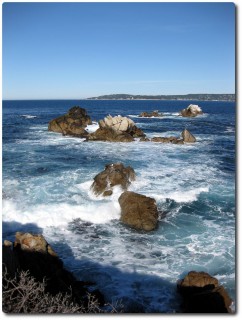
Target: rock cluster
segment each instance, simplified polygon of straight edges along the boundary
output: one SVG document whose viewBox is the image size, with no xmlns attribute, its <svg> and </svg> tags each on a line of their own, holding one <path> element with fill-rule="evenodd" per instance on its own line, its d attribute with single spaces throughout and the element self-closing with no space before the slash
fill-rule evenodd
<svg viewBox="0 0 242 320">
<path fill-rule="evenodd" d="M 118 116 L 113 117 L 109 115 L 102 120 L 99 121 L 99 128 L 94 132 L 89 134 L 87 140 L 96 141 L 122 142 L 129 142 L 134 141 L 134 138 L 139 137 L 144 137 L 145 135 L 142 130 L 138 128 L 132 120 L 126 117 Z"/>
<path fill-rule="evenodd" d="M 172 137 L 154 137 L 150 140 L 147 138 L 141 138 L 140 141 L 149 141 L 161 143 L 168 143 L 177 144 L 192 143 L 196 142 L 196 138 L 186 129 L 184 129 L 181 134 L 182 140 L 181 138 L 170 136 Z"/>
<path fill-rule="evenodd" d="M 155 111 L 149 112 L 143 112 L 138 116 L 141 117 L 161 117 L 162 115 L 163 114 L 158 112 L 160 111 L 156 110 Z"/>
<path fill-rule="evenodd" d="M 158 219 L 158 212 L 156 203 L 155 199 L 139 194 L 129 191 L 125 191 L 119 198 L 119 202 L 121 209 L 121 216 L 120 220 L 125 224 L 136 229 L 140 230 L 149 231 L 153 230 L 157 227 Z"/>
<path fill-rule="evenodd" d="M 61 133 L 64 135 L 68 135 L 78 137 L 85 137 L 89 134 L 88 133 L 85 129 L 86 126 L 93 123 L 92 122 L 90 116 L 88 116 L 86 110 L 77 106 L 73 106 L 68 112 L 68 113 L 50 121 L 48 126 L 48 130 L 51 131 Z"/>
<path fill-rule="evenodd" d="M 129 167 L 125 167 L 122 163 L 116 163 L 114 164 L 109 164 L 105 166 L 105 170 L 101 172 L 97 175 L 94 177 L 94 181 L 91 187 L 91 188 L 96 195 L 110 196 L 113 192 L 113 187 L 119 185 L 123 190 L 127 190 L 131 182 L 135 180 L 135 173 L 132 167 L 128 166 Z"/>
<path fill-rule="evenodd" d="M 181 295 L 183 299 L 183 303 L 182 308 L 184 313 L 230 313 L 231 311 L 230 306 L 232 301 L 228 294 L 222 285 L 220 287 L 218 280 L 207 273 L 201 272 L 191 271 L 186 275 L 184 279 L 178 281 L 177 286 L 177 290 Z"/>
<path fill-rule="evenodd" d="M 203 114 L 202 109 L 197 105 L 190 104 L 188 107 L 180 111 L 180 115 L 184 117 L 197 117 L 195 116 L 199 115 Z"/>
</svg>

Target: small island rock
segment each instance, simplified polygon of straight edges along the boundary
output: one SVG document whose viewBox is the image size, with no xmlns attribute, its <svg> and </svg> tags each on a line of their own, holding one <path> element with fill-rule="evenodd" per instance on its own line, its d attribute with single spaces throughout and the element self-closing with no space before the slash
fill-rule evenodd
<svg viewBox="0 0 242 320">
<path fill-rule="evenodd" d="M 88 133 L 85 129 L 86 126 L 92 124 L 91 118 L 87 114 L 86 110 L 77 106 L 74 106 L 69 110 L 67 114 L 64 115 L 54 119 L 50 121 L 48 127 L 48 131 L 51 131 L 61 133 L 64 135 L 68 135 L 78 137 L 85 137 L 89 134 Z"/>
<path fill-rule="evenodd" d="M 130 166 L 126 167 L 121 163 L 117 163 L 113 164 L 109 164 L 105 166 L 105 170 L 101 172 L 97 175 L 95 176 L 94 181 L 91 187 L 91 188 L 96 195 L 102 195 L 106 197 L 112 195 L 113 191 L 113 187 L 119 185 L 123 190 L 127 190 L 131 182 L 135 180 L 135 173 L 134 169 Z"/>
<path fill-rule="evenodd" d="M 180 115 L 184 117 L 197 117 L 195 116 L 199 115 L 203 114 L 202 109 L 197 105 L 190 104 L 188 107 L 180 111 Z"/>
<path fill-rule="evenodd" d="M 158 112 L 160 111 L 156 110 L 155 111 L 149 112 L 144 112 L 140 113 L 139 117 L 161 117 L 162 115 L 163 114 Z"/>
<path fill-rule="evenodd" d="M 223 286 L 220 286 L 218 280 L 205 272 L 201 272 L 191 271 L 181 280 L 177 281 L 177 290 L 181 295 L 183 299 L 183 311 L 186 313 L 230 313 L 231 311 L 230 307 L 232 300 L 226 291 Z"/>
<path fill-rule="evenodd" d="M 156 203 L 155 199 L 136 193 L 127 191 L 120 196 L 118 200 L 121 208 L 121 216 L 120 220 L 125 224 L 136 229 L 147 231 L 153 230 L 157 227 L 158 219 L 158 212 Z"/>
</svg>

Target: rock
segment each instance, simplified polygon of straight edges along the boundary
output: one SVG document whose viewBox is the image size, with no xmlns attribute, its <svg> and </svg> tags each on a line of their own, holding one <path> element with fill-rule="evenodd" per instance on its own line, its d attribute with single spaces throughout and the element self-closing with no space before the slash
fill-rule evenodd
<svg viewBox="0 0 242 320">
<path fill-rule="evenodd" d="M 192 143 L 196 142 L 196 138 L 186 129 L 185 128 L 181 134 L 182 137 L 184 142 L 188 143 Z"/>
<path fill-rule="evenodd" d="M 68 135 L 78 137 L 85 137 L 89 134 L 88 133 L 85 129 L 86 125 L 92 124 L 92 122 L 89 116 L 87 115 L 86 110 L 77 106 L 74 106 L 69 110 L 67 114 L 64 115 L 50 121 L 48 126 L 48 130 L 51 131 L 61 133 L 64 135 Z"/>
<path fill-rule="evenodd" d="M 179 139 L 176 137 L 155 137 L 151 138 L 151 140 L 152 142 L 167 143 L 179 144 L 183 144 L 184 143 L 183 140 Z"/>
<path fill-rule="evenodd" d="M 149 113 L 150 112 L 143 112 L 138 116 L 141 117 L 161 117 L 162 115 L 162 113 L 159 113 L 158 110 L 156 110 Z"/>
<path fill-rule="evenodd" d="M 26 251 L 39 252 L 47 254 L 47 253 L 53 256 L 57 256 L 57 255 L 51 247 L 46 241 L 44 237 L 41 235 L 36 235 L 29 233 L 27 233 L 17 232 L 15 236 L 16 238 L 14 244 L 14 246 L 20 245 L 21 249 L 21 250 Z"/>
<path fill-rule="evenodd" d="M 156 203 L 155 199 L 139 194 L 130 191 L 126 191 L 120 196 L 118 200 L 121 208 L 121 221 L 125 224 L 136 229 L 147 231 L 153 230 L 157 227 L 158 219 L 158 212 Z"/>
<path fill-rule="evenodd" d="M 130 166 L 126 167 L 121 163 L 117 163 L 113 164 L 109 164 L 105 166 L 105 170 L 101 172 L 97 175 L 95 176 L 94 181 L 91 187 L 91 188 L 96 195 L 110 196 L 111 195 L 113 191 L 112 190 L 113 187 L 119 185 L 123 190 L 127 190 L 131 182 L 135 180 L 135 174 L 134 170 Z"/>
<path fill-rule="evenodd" d="M 149 142 L 150 140 L 150 139 L 146 137 L 142 137 L 142 139 L 141 137 L 139 141 L 142 142 Z"/>
<path fill-rule="evenodd" d="M 25 233 L 17 232 L 14 246 L 3 246 L 3 263 L 10 277 L 15 277 L 17 272 L 28 271 L 30 276 L 35 278 L 35 281 L 42 282 L 45 278 L 45 285 L 46 283 L 45 291 L 51 294 L 55 295 L 60 293 L 64 294 L 71 293 L 72 301 L 73 302 L 87 307 L 87 295 L 92 294 L 83 284 L 74 277 L 72 273 L 67 270 L 63 267 L 63 263 L 42 235 L 38 234 Z M 103 303 L 103 296 L 99 293 L 95 292 L 93 297 L 100 299 L 100 303 Z"/>
<path fill-rule="evenodd" d="M 180 280 L 177 284 L 177 288 L 178 292 L 182 295 L 183 299 L 183 308 L 184 312 L 189 313 L 230 313 L 231 311 L 230 306 L 232 301 L 228 294 L 222 285 L 220 287 L 218 280 L 207 273 L 201 272 L 191 271 L 186 275 L 184 279 Z"/>
<path fill-rule="evenodd" d="M 121 142 L 129 142 L 133 141 L 137 137 L 144 137 L 145 135 L 141 129 L 137 128 L 132 120 L 126 117 L 118 116 L 113 117 L 110 115 L 99 121 L 99 128 L 94 132 L 89 134 L 87 140 L 92 141 L 98 141 Z"/>
<path fill-rule="evenodd" d="M 87 138 L 87 141 L 98 141 L 117 142 L 130 142 L 134 141 L 134 138 L 129 134 L 125 132 L 122 133 L 115 131 L 111 128 L 99 128 L 94 132 L 89 134 Z"/>
<path fill-rule="evenodd" d="M 195 116 L 199 115 L 203 114 L 202 109 L 197 105 L 190 104 L 188 107 L 180 111 L 180 115 L 184 117 L 197 117 Z"/>
</svg>

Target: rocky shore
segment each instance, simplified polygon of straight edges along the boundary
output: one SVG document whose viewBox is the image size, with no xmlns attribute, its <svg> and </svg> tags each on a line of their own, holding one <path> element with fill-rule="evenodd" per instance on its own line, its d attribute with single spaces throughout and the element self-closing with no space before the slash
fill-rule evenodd
<svg viewBox="0 0 242 320">
<path fill-rule="evenodd" d="M 105 303 L 104 297 L 99 290 L 90 291 L 87 287 L 94 283 L 79 281 L 68 271 L 64 268 L 61 260 L 52 248 L 41 234 L 34 234 L 17 232 L 14 243 L 7 240 L 4 241 L 2 251 L 3 255 L 2 259 L 3 267 L 3 312 L 8 313 L 88 313 L 121 312 L 123 310 L 112 309 L 108 311 L 104 309 Z M 178 313 L 190 313 L 194 314 L 211 313 L 231 313 L 231 305 L 232 301 L 224 287 L 220 285 L 217 279 L 205 272 L 190 271 L 183 279 L 177 281 L 177 292 L 181 295 L 182 301 L 180 309 L 175 311 Z M 144 202 L 145 207 L 152 207 L 154 221 L 146 220 L 146 216 L 141 208 L 140 212 L 144 219 L 142 222 L 149 230 L 151 225 L 155 224 L 157 213 L 153 200 L 144 196 L 138 196 L 139 200 L 137 203 Z M 133 192 L 124 192 L 120 198 L 119 201 L 125 216 L 132 219 L 125 207 L 127 197 L 137 197 Z M 137 211 L 137 205 L 134 200 L 134 206 L 131 210 Z"/>
</svg>

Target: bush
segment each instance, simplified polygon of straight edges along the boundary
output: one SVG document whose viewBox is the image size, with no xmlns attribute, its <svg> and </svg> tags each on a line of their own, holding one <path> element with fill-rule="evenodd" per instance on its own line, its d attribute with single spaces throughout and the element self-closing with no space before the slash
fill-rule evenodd
<svg viewBox="0 0 242 320">
<path fill-rule="evenodd" d="M 29 271 L 20 271 L 13 279 L 8 275 L 7 271 L 3 271 L 3 285 L 2 296 L 3 312 L 8 313 L 28 313 L 32 314 L 47 313 L 45 314 L 54 313 L 72 314 L 75 313 L 103 313 L 104 311 L 100 308 L 97 300 L 90 294 L 88 294 L 88 302 L 86 307 L 78 305 L 72 301 L 71 289 L 70 293 L 53 295 L 45 292 L 46 282 L 37 282 L 29 273 Z M 108 312 L 117 312 L 117 308 L 112 305 Z"/>
</svg>

